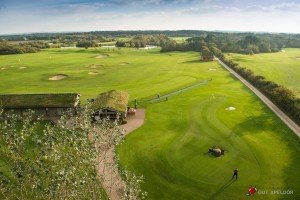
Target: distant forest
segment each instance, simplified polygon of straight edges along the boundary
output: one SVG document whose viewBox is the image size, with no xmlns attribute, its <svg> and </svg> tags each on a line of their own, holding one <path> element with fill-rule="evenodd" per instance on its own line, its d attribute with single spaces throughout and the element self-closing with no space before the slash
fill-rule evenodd
<svg viewBox="0 0 300 200">
<path fill-rule="evenodd" d="M 46 41 L 52 43 L 52 47 L 69 46 L 75 43 L 77 47 L 84 47 L 86 48 L 99 46 L 103 42 L 110 42 L 115 43 L 117 47 L 130 47 L 137 48 L 144 47 L 147 45 L 154 45 L 161 46 L 161 52 L 174 51 L 192 51 L 218 53 L 219 51 L 224 52 L 232 52 L 244 54 L 250 54 L 274 52 L 280 51 L 283 48 L 300 48 L 300 34 L 272 33 L 257 33 L 235 32 L 219 32 L 188 30 L 181 30 L 179 31 L 105 31 L 85 32 L 63 33 L 36 33 L 28 34 L 6 35 L 1 35 L 0 40 L 3 40 L 0 44 L 0 54 L 22 53 L 33 52 L 37 52 L 40 48 L 23 48 L 24 44 L 20 43 L 16 45 L 8 44 L 6 41 L 10 42 L 15 41 Z M 184 43 L 177 43 L 172 37 L 189 37 Z M 46 48 L 42 44 L 41 48 Z"/>
</svg>

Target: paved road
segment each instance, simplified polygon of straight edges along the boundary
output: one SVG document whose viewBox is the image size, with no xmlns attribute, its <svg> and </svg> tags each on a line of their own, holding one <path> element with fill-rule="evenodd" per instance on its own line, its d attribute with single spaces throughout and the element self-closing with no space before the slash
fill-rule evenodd
<svg viewBox="0 0 300 200">
<path fill-rule="evenodd" d="M 300 137 L 300 127 L 293 121 L 282 111 L 274 104 L 263 94 L 248 82 L 242 77 L 234 71 L 224 63 L 222 61 L 217 58 L 215 59 L 226 69 L 243 83 L 251 90 L 268 106 L 284 123 L 299 137 Z"/>
</svg>

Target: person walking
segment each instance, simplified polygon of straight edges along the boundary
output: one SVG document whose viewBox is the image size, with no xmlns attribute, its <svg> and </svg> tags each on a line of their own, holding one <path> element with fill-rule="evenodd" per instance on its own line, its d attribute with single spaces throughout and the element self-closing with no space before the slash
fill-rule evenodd
<svg viewBox="0 0 300 200">
<path fill-rule="evenodd" d="M 236 181 L 238 177 L 238 169 L 234 169 L 234 172 L 232 178 L 233 180 L 235 176 Z"/>
</svg>

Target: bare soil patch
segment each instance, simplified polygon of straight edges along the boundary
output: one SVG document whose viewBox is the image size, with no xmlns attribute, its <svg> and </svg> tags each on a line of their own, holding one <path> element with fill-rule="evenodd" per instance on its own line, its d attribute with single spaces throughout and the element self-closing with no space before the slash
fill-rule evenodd
<svg viewBox="0 0 300 200">
<path fill-rule="evenodd" d="M 97 167 L 98 172 L 103 175 L 103 183 L 102 181 L 103 186 L 108 194 L 109 198 L 112 200 L 117 200 L 124 199 L 124 192 L 125 184 L 122 179 L 119 173 L 119 171 L 117 167 L 107 167 L 110 166 L 116 166 L 112 163 L 116 162 L 115 157 L 115 152 L 113 147 L 108 147 L 107 151 L 105 155 L 99 155 L 99 164 Z M 135 114 L 128 115 L 126 119 L 127 123 L 121 126 L 124 130 L 124 134 L 126 135 L 140 127 L 144 124 L 145 118 L 145 110 L 143 109 L 137 109 Z"/>
<path fill-rule="evenodd" d="M 142 126 L 144 124 L 145 118 L 145 110 L 143 109 L 137 109 L 135 114 L 127 115 L 126 122 L 127 120 L 127 123 L 120 126 L 125 130 L 125 134 L 127 134 Z"/>
<path fill-rule="evenodd" d="M 100 74 L 98 72 L 94 72 L 92 71 L 87 74 L 91 75 L 95 75 Z"/>
<path fill-rule="evenodd" d="M 106 54 L 101 54 L 96 57 L 96 58 L 101 59 L 106 58 L 110 55 Z"/>
<path fill-rule="evenodd" d="M 6 70 L 7 68 L 6 67 L 2 67 L 1 70 Z"/>
<path fill-rule="evenodd" d="M 49 80 L 54 80 L 55 81 L 65 79 L 69 76 L 68 75 L 62 74 L 58 74 L 54 76 L 49 78 Z"/>
</svg>

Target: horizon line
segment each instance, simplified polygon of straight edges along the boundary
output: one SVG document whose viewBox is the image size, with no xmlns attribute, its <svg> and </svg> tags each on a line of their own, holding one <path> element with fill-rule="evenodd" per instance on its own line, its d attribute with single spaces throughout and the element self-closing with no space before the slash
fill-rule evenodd
<svg viewBox="0 0 300 200">
<path fill-rule="evenodd" d="M 34 32 L 25 32 L 9 33 L 1 34 L 0 32 L 0 36 L 4 36 L 21 35 L 40 34 L 46 34 L 65 33 L 81 33 L 100 32 L 127 32 L 134 31 L 138 32 L 149 31 L 162 31 L 160 32 L 167 31 L 173 32 L 182 31 L 194 31 L 213 32 L 233 33 L 245 33 L 264 34 L 286 34 L 299 35 L 300 33 L 288 32 L 279 32 L 259 31 L 251 31 L 231 30 L 214 30 L 194 29 L 149 29 L 120 29 L 116 30 L 98 30 L 78 31 L 52 31 L 38 32 L 40 31 Z"/>
</svg>

